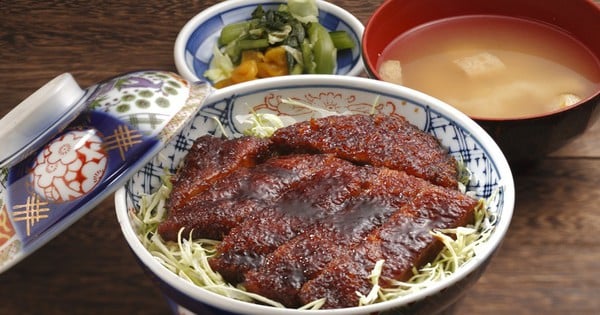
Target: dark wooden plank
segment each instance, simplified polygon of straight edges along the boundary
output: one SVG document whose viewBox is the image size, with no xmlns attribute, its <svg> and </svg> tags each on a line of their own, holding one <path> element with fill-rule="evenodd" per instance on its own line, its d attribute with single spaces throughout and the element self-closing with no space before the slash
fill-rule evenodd
<svg viewBox="0 0 600 315">
<path fill-rule="evenodd" d="M 516 176 L 517 192 L 517 205 L 512 223 L 504 243 L 481 279 L 456 308 L 457 313 L 488 314 L 595 314 L 600 308 L 600 302 L 597 297 L 600 284 L 599 258 L 600 244 L 594 234 L 600 231 L 600 188 L 600 159 L 547 159 L 527 172 Z"/>
<path fill-rule="evenodd" d="M 600 308 L 598 294 L 600 287 L 600 246 L 594 234 L 600 230 L 600 124 L 597 123 L 584 135 L 540 163 L 517 175 L 517 206 L 514 219 L 506 240 L 482 278 L 454 308 L 449 314 L 596 314 Z M 150 68 L 175 71 L 172 50 L 177 33 L 187 20 L 215 1 L 101 1 L 0 1 L 0 116 L 6 113 L 47 81 L 64 72 L 71 72 L 84 88 L 109 77 L 133 70 Z M 137 264 L 121 235 L 111 198 L 104 201 L 86 216 L 37 252 L 0 276 L 0 314 L 165 314 L 169 311 L 162 296 Z M 332 0 L 355 14 L 364 24 L 381 1 Z"/>
</svg>

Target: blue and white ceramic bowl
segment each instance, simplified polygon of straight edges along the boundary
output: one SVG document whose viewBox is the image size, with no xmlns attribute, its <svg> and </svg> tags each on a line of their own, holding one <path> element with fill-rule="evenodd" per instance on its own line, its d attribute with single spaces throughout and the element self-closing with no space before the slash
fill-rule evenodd
<svg viewBox="0 0 600 315">
<path fill-rule="evenodd" d="M 157 282 L 161 289 L 179 312 L 188 311 L 199 314 L 317 314 L 402 314 L 413 313 L 433 314 L 455 302 L 480 276 L 504 237 L 512 217 L 515 198 L 514 183 L 508 163 L 496 144 L 483 129 L 466 116 L 450 106 L 436 99 L 413 90 L 388 83 L 358 77 L 303 75 L 252 81 L 214 91 L 206 100 L 205 104 L 190 122 L 155 158 L 129 180 L 115 195 L 116 211 L 126 240 L 142 265 Z M 489 205 L 496 218 L 493 231 L 487 241 L 479 246 L 476 256 L 448 277 L 415 293 L 402 297 L 372 305 L 342 309 L 313 311 L 277 308 L 240 301 L 214 293 L 190 283 L 163 266 L 142 244 L 138 238 L 133 216 L 139 210 L 139 201 L 142 195 L 153 193 L 160 185 L 161 177 L 165 171 L 174 172 L 197 137 L 206 134 L 220 135 L 224 130 L 229 136 L 238 135 L 247 127 L 236 118 L 252 111 L 292 117 L 297 121 L 308 119 L 315 114 L 313 107 L 341 113 L 370 113 L 373 108 L 380 113 L 391 115 L 403 115 L 414 125 L 438 138 L 451 154 L 465 163 L 473 175 L 468 189 L 480 197 L 487 197 L 497 192 L 497 196 Z M 292 98 L 311 105 L 310 109 L 306 107 L 290 107 L 281 103 L 284 98 Z"/>
<path fill-rule="evenodd" d="M 178 73 L 191 82 L 200 80 L 205 81 L 204 73 L 209 67 L 213 54 L 213 50 L 221 30 L 225 25 L 250 19 L 252 12 L 260 3 L 265 10 L 275 8 L 287 1 L 283 0 L 228 0 L 217 4 L 202 11 L 185 24 L 176 38 L 174 49 L 174 59 Z M 338 51 L 336 74 L 356 76 L 360 75 L 364 68 L 360 52 L 360 43 L 364 30 L 364 26 L 357 18 L 347 11 L 326 1 L 316 0 L 319 11 L 319 22 L 327 29 L 331 31 L 338 30 L 343 30 L 348 32 L 356 43 L 355 47 L 351 50 Z"/>
</svg>

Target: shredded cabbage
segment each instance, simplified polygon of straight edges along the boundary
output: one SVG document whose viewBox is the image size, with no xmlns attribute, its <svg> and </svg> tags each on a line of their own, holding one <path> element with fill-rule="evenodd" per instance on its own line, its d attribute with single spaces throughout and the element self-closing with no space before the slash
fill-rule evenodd
<svg viewBox="0 0 600 315">
<path fill-rule="evenodd" d="M 372 304 L 376 301 L 379 296 L 379 293 L 381 289 L 379 285 L 379 281 L 385 260 L 380 260 L 376 262 L 376 263 L 369 277 L 373 286 L 369 293 L 366 296 L 359 292 L 355 292 L 359 297 L 359 306 Z"/>
<path fill-rule="evenodd" d="M 139 211 L 132 214 L 132 221 L 137 230 L 138 238 L 143 245 L 160 264 L 183 279 L 210 291 L 243 301 L 258 301 L 276 307 L 284 307 L 280 303 L 265 298 L 229 284 L 217 273 L 213 271 L 208 262 L 209 258 L 215 255 L 218 241 L 207 239 L 198 239 L 192 240 L 183 238 L 180 231 L 177 242 L 165 242 L 157 232 L 158 225 L 166 216 L 165 202 L 172 188 L 170 183 L 169 176 L 164 176 L 161 187 L 153 194 L 142 196 Z"/>
<path fill-rule="evenodd" d="M 249 136 L 253 136 L 261 138 L 267 138 L 273 135 L 276 130 L 284 126 L 284 124 L 280 117 L 276 115 L 267 113 L 259 113 L 253 112 L 252 114 L 246 115 L 239 117 L 243 124 L 247 124 L 250 126 L 244 130 L 242 134 Z"/>
<path fill-rule="evenodd" d="M 452 274 L 476 256 L 479 246 L 488 240 L 494 228 L 495 217 L 489 210 L 488 203 L 495 197 L 493 196 L 485 200 L 481 199 L 475 210 L 475 221 L 473 225 L 451 229 L 442 229 L 429 232 L 444 243 L 444 248 L 433 261 L 418 269 L 414 268 L 413 275 L 409 280 L 404 282 L 398 281 L 391 281 L 391 287 L 382 288 L 378 290 L 378 295 L 381 301 L 385 301 L 410 294 L 425 288 L 433 283 L 440 281 Z"/>
</svg>

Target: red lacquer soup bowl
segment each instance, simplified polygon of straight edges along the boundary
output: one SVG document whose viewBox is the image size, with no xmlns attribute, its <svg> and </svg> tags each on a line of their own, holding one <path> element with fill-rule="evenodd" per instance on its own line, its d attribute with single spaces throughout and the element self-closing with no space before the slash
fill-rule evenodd
<svg viewBox="0 0 600 315">
<path fill-rule="evenodd" d="M 362 44 L 362 54 L 368 74 L 373 78 L 382 79 L 377 69 L 383 51 L 399 36 L 417 27 L 444 19 L 473 15 L 492 15 L 523 19 L 540 23 L 564 33 L 581 44 L 593 61 L 589 66 L 594 73 L 600 74 L 600 38 L 595 30 L 600 29 L 600 7 L 592 1 L 586 0 L 559 1 L 515 0 L 492 0 L 488 1 L 468 0 L 449 1 L 441 0 L 390 0 L 383 3 L 370 18 L 366 26 Z M 583 96 L 579 101 L 572 105 L 547 112 L 507 118 L 492 118 L 469 115 L 489 133 L 498 144 L 511 164 L 515 166 L 526 165 L 541 158 L 563 146 L 586 131 L 598 119 L 600 98 L 600 81 L 595 80 L 595 89 L 591 94 Z"/>
</svg>

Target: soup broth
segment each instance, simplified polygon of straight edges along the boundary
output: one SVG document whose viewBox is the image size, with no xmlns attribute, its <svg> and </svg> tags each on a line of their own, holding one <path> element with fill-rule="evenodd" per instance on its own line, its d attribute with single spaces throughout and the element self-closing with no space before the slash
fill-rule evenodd
<svg viewBox="0 0 600 315">
<path fill-rule="evenodd" d="M 383 51 L 377 68 L 380 76 L 383 80 L 397 83 L 426 93 L 445 101 L 474 118 L 517 118 L 537 115 L 557 110 L 574 104 L 594 94 L 600 88 L 600 62 L 585 46 L 561 30 L 548 25 L 523 19 L 486 15 L 475 15 L 444 19 L 423 25 L 401 35 Z"/>
</svg>

